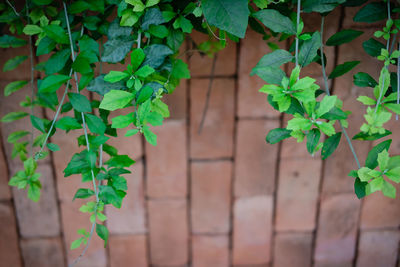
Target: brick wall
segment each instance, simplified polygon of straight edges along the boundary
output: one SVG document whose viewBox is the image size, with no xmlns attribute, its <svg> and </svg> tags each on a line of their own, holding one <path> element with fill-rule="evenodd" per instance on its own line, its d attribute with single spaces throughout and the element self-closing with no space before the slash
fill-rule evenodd
<svg viewBox="0 0 400 267">
<path fill-rule="evenodd" d="M 107 223 L 111 234 L 108 248 L 103 248 L 101 240 L 95 237 L 86 255 L 78 265 L 88 267 L 192 266 L 197 267 L 252 266 L 295 267 L 398 266 L 398 248 L 400 237 L 400 198 L 392 201 L 376 193 L 362 201 L 357 200 L 352 191 L 352 179 L 346 174 L 356 166 L 343 139 L 338 149 L 328 161 L 322 161 L 319 156 L 311 157 L 303 146 L 288 139 L 278 145 L 268 145 L 263 141 L 268 130 L 284 125 L 287 119 L 267 105 L 265 96 L 256 91 L 264 84 L 259 78 L 248 75 L 261 56 L 271 51 L 259 35 L 249 31 L 246 39 L 237 44 L 230 43 L 218 56 L 208 112 L 203 129 L 198 131 L 209 83 L 212 59 L 195 55 L 186 58 L 192 72 L 192 79 L 181 84 L 167 101 L 171 107 L 171 118 L 155 130 L 159 138 L 159 145 L 155 147 L 145 144 L 140 136 L 110 141 L 122 152 L 128 154 L 137 161 L 128 176 L 128 195 L 121 210 L 110 207 L 106 211 L 109 218 Z M 81 252 L 68 250 L 71 241 L 77 238 L 76 229 L 90 226 L 87 216 L 77 210 L 83 202 L 71 200 L 81 181 L 75 176 L 64 178 L 62 172 L 71 156 L 78 149 L 74 137 L 82 133 L 58 134 L 51 139 L 63 149 L 39 164 L 44 184 L 42 200 L 36 204 L 26 200 L 25 193 L 8 187 L 6 182 L 20 167 L 19 163 L 11 159 L 11 147 L 6 141 L 8 134 L 12 131 L 26 127 L 27 121 L 22 120 L 12 125 L 2 124 L 0 130 L 0 232 L 0 261 L 2 266 L 66 266 Z M 329 14 L 326 37 L 341 29 L 351 27 L 364 30 L 365 34 L 350 44 L 336 48 L 327 48 L 328 72 L 332 70 L 334 63 L 362 59 L 363 63 L 355 71 L 331 82 L 332 90 L 344 100 L 345 109 L 353 111 L 349 119 L 351 136 L 357 131 L 362 121 L 363 107 L 354 100 L 367 89 L 354 87 L 351 75 L 358 71 L 366 71 L 377 76 L 381 66 L 361 49 L 362 42 L 371 36 L 375 29 L 352 23 L 355 9 L 350 8 Z M 6 99 L 1 96 L 0 115 L 19 108 L 17 104 L 27 92 L 27 88 Z M 0 74 L 0 87 L 17 78 L 29 78 L 29 66 L 25 62 L 17 72 Z M 400 154 L 400 128 L 394 120 L 390 126 L 395 138 L 391 152 Z M 371 143 L 355 142 L 355 149 L 363 161 Z M 305 19 L 310 31 L 319 29 L 319 17 L 311 15 Z M 313 65 L 302 71 L 322 81 L 319 66 Z M 19 53 L 28 53 L 20 49 L 10 51 L 1 49 L 1 62 Z M 193 39 L 198 41 L 205 37 L 194 33 Z M 51 116 L 37 109 L 36 114 Z"/>
</svg>

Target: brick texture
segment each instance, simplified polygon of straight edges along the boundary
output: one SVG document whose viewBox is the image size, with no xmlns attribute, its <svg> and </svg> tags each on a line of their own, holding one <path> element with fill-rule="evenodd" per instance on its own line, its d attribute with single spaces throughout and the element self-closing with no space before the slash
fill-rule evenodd
<svg viewBox="0 0 400 267">
<path fill-rule="evenodd" d="M 285 267 L 289 266 L 294 267 L 306 267 L 311 266 L 312 250 L 312 235 L 310 232 L 298 233 L 292 232 L 294 233 L 279 233 L 275 236 L 274 247 L 274 267 Z"/>
<path fill-rule="evenodd" d="M 187 205 L 185 200 L 150 200 L 148 203 L 149 212 L 150 248 L 150 258 L 151 264 L 158 265 L 164 265 L 181 266 L 186 264 L 188 260 L 188 235 L 187 210 Z"/>
<path fill-rule="evenodd" d="M 185 197 L 187 193 L 187 149 L 185 121 L 183 120 L 171 120 L 165 122 L 163 125 L 154 129 L 155 134 L 158 136 L 158 146 L 153 146 L 147 143 L 146 142 L 147 170 L 147 195 L 152 198 L 175 197 Z"/>
<path fill-rule="evenodd" d="M 278 146 L 266 144 L 265 137 L 268 131 L 279 126 L 279 121 L 257 120 L 239 120 L 237 128 L 237 133 L 235 165 L 235 184 L 234 189 L 236 197 L 241 197 L 254 196 L 264 194 L 270 194 L 274 191 L 274 187 L 276 170 L 276 165 Z"/>
<path fill-rule="evenodd" d="M 5 266 L 13 266 L 18 267 L 22 266 L 20 252 L 18 244 L 19 243 L 16 224 L 14 211 L 11 203 L 5 202 L 6 203 L 0 202 L 0 237 L 1 235 L 0 244 L 0 262 Z"/>
<path fill-rule="evenodd" d="M 272 226 L 272 196 L 256 196 L 254 197 L 236 199 L 234 206 L 233 231 L 233 265 L 244 265 L 248 266 L 254 264 L 264 264 L 269 263 L 270 259 L 271 236 Z"/>
<path fill-rule="evenodd" d="M 194 235 L 192 239 L 192 247 L 193 267 L 220 267 L 229 266 L 229 243 L 228 236 L 223 235 L 213 236 L 208 236 Z"/>
<path fill-rule="evenodd" d="M 64 261 L 61 240 L 57 238 L 53 238 L 51 239 L 29 239 L 21 241 L 21 247 L 25 266 L 40 267 L 45 267 L 64 266 Z"/>
<path fill-rule="evenodd" d="M 216 162 L 210 162 L 192 163 L 191 169 L 192 173 L 191 192 L 191 211 L 192 233 L 227 233 L 230 229 L 230 221 L 231 188 L 232 166 L 231 161 L 218 161 Z"/>
<path fill-rule="evenodd" d="M 11 199 L 11 193 L 10 188 L 8 185 L 8 172 L 7 163 L 4 155 L 2 146 L 2 142 L 0 142 L 0 200 L 7 200 Z"/>
<path fill-rule="evenodd" d="M 123 236 L 111 236 L 109 240 L 110 262 L 110 267 L 128 267 L 132 266 L 137 267 L 148 267 L 146 236 L 144 235 L 125 235 Z"/>
<path fill-rule="evenodd" d="M 190 141 L 190 156 L 193 158 L 210 158 L 233 157 L 233 138 L 234 116 L 234 79 L 214 79 L 212 90 L 210 97 L 209 107 L 202 131 L 198 132 L 201 119 L 205 103 L 208 86 L 208 79 L 191 79 L 191 94 L 190 92 L 191 105 L 190 114 L 191 118 L 190 125 L 190 132 L 191 136 Z"/>
</svg>

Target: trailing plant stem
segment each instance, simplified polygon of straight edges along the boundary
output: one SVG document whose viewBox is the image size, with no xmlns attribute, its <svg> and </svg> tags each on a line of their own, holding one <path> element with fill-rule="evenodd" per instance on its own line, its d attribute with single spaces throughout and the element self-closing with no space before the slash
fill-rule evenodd
<svg viewBox="0 0 400 267">
<path fill-rule="evenodd" d="M 398 106 L 400 103 L 400 56 L 397 61 L 397 102 L 396 100 L 397 104 Z M 398 49 L 400 50 L 400 42 L 398 45 Z M 398 120 L 398 114 L 396 114 L 396 120 Z"/>
<path fill-rule="evenodd" d="M 324 16 L 322 16 L 321 23 L 321 48 L 320 46 L 321 54 L 321 64 L 323 76 L 324 80 L 325 90 L 328 96 L 331 96 L 328 83 L 328 79 L 326 74 L 324 58 L 323 30 L 324 28 Z M 356 162 L 358 169 L 362 168 L 361 167 L 360 163 L 350 138 L 345 128 L 339 119 L 339 122 L 340 126 L 348 144 L 351 151 Z"/>
<path fill-rule="evenodd" d="M 295 61 L 297 67 L 298 65 L 298 59 L 299 41 L 299 37 L 297 32 L 300 22 L 300 16 L 301 4 L 301 0 L 298 0 L 297 3 L 297 12 L 296 29 L 296 35 L 295 52 Z"/>
</svg>

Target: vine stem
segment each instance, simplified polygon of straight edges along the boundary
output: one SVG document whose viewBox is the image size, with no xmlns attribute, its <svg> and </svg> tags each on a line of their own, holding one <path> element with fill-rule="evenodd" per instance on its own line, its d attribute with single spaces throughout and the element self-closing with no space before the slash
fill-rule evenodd
<svg viewBox="0 0 400 267">
<path fill-rule="evenodd" d="M 10 0 L 6 0 L 6 1 L 11 8 L 12 8 L 14 12 L 17 16 L 21 16 L 20 15 L 16 10 L 16 8 L 8 1 Z"/>
<path fill-rule="evenodd" d="M 295 61 L 297 67 L 298 65 L 298 58 L 299 42 L 299 38 L 298 33 L 297 33 L 300 22 L 301 3 L 301 0 L 298 0 L 297 3 L 297 10 L 296 27 L 296 35 L 295 52 Z"/>
<path fill-rule="evenodd" d="M 320 46 L 321 54 L 321 64 L 323 76 L 324 80 L 325 90 L 328 96 L 331 96 L 328 83 L 328 79 L 326 74 L 324 58 L 324 45 L 323 38 L 324 22 L 325 18 L 326 17 L 322 16 L 321 23 L 321 48 Z M 345 128 L 339 119 L 339 123 L 341 127 L 341 128 L 352 153 L 357 165 L 358 169 L 362 168 L 361 167 L 360 163 L 350 138 Z"/>
<path fill-rule="evenodd" d="M 377 101 L 374 112 L 375 115 L 377 111 L 380 104 L 381 100 L 383 96 L 383 89 L 385 85 L 385 80 L 382 76 L 382 83 Z M 387 0 L 387 10 L 388 20 L 392 19 L 391 18 L 390 9 L 390 0 Z M 389 37 L 386 44 L 386 51 L 387 49 L 389 53 L 390 36 Z M 388 69 L 388 66 L 384 67 Z"/>
<path fill-rule="evenodd" d="M 400 57 L 399 55 L 397 62 L 397 104 L 399 104 L 400 102 Z M 397 121 L 399 117 L 397 113 L 396 115 L 396 119 Z M 398 45 L 398 49 L 400 50 L 400 42 Z"/>
<path fill-rule="evenodd" d="M 69 22 L 66 4 L 63 1 L 64 15 L 65 13 L 66 22 L 68 33 L 70 43 L 72 60 L 74 63 L 75 59 L 75 54 L 73 46 L 72 36 L 70 27 Z M 80 255 L 75 259 L 71 265 L 68 266 L 72 267 L 75 266 L 79 261 L 85 254 L 89 246 L 94 233 L 96 222 L 93 222 L 91 228 L 91 229 L 87 243 L 84 249 Z M 84 131 L 85 140 L 86 140 L 87 151 L 90 151 L 90 144 L 89 144 L 87 128 L 83 112 L 81 112 L 82 119 L 82 123 Z M 94 173 L 92 168 L 91 172 L 93 187 L 95 194 L 96 199 L 96 203 L 99 203 L 99 192 L 97 189 Z M 79 91 L 78 80 L 76 72 L 74 70 L 74 73 L 73 71 L 76 88 L 77 93 L 81 93 Z M 82 26 L 81 34 L 82 36 L 83 31 L 83 27 Z M 99 157 L 102 158 L 102 156 Z"/>
</svg>

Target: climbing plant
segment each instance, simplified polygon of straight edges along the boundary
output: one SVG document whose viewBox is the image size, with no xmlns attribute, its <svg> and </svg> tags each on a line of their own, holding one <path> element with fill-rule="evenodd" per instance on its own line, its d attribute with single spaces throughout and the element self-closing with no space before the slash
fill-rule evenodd
<svg viewBox="0 0 400 267">
<path fill-rule="evenodd" d="M 385 1 L 369 2 L 362 0 L 197 0 L 80 0 L 74 1 L 30 0 L 23 3 L 6 0 L 0 4 L 1 48 L 29 47 L 29 55 L 19 55 L 4 63 L 2 71 L 12 71 L 26 60 L 30 59 L 31 79 L 13 81 L 4 87 L 5 97 L 29 86 L 30 91 L 20 105 L 31 112 L 17 111 L 8 113 L 0 120 L 6 124 L 29 116 L 32 128 L 11 133 L 6 140 L 13 145 L 12 157 L 21 159 L 24 168 L 10 178 L 9 185 L 27 190 L 28 199 L 39 201 L 41 192 L 41 176 L 36 170 L 37 162 L 47 157 L 49 153 L 62 153 L 62 148 L 49 140 L 60 131 L 78 131 L 83 134 L 76 141 L 83 150 L 73 155 L 64 171 L 65 177 L 80 173 L 82 180 L 82 188 L 77 188 L 74 198 L 89 200 L 79 210 L 90 215 L 91 229 L 78 229 L 79 238 L 72 242 L 71 249 L 83 248 L 81 255 L 71 264 L 74 265 L 84 254 L 95 232 L 107 245 L 108 231 L 104 223 L 107 219 L 103 209 L 108 204 L 120 209 L 128 187 L 124 175 L 135 162 L 108 143 L 111 138 L 128 138 L 141 133 L 149 144 L 156 145 L 158 140 L 152 128 L 162 125 L 164 119 L 169 117 L 169 108 L 163 101 L 163 95 L 173 93 L 181 79 L 191 78 L 188 67 L 181 57 L 187 53 L 195 51 L 212 57 L 226 46 L 227 42 L 237 42 L 244 37 L 249 27 L 261 35 L 272 52 L 263 56 L 253 69 L 251 75 L 257 75 L 267 83 L 259 91 L 267 94 L 268 103 L 281 113 L 290 117 L 285 128 L 271 129 L 265 140 L 272 145 L 292 136 L 298 143 L 305 141 L 305 148 L 312 156 L 320 152 L 322 159 L 328 158 L 336 149 L 343 135 L 354 157 L 356 168 L 348 173 L 354 180 L 355 193 L 360 198 L 378 191 L 393 199 L 397 191 L 391 182 L 400 183 L 400 156 L 389 156 L 391 139 L 379 143 L 369 152 L 365 164 L 360 163 L 352 144 L 354 140 L 377 140 L 391 134 L 384 126 L 395 115 L 397 120 L 400 113 L 399 92 L 400 67 L 397 34 L 400 27 L 400 20 L 396 19 L 399 9 L 395 2 Z M 331 94 L 328 81 L 345 74 L 362 63 L 358 61 L 341 62 L 327 76 L 326 69 L 327 58 L 324 52 L 324 46 L 338 46 L 352 41 L 362 35 L 363 31 L 348 29 L 337 32 L 324 41 L 325 18 L 334 8 L 360 7 L 353 20 L 360 23 L 383 23 L 384 27 L 363 44 L 363 49 L 381 62 L 380 78 L 376 82 L 368 73 L 360 72 L 353 76 L 355 86 L 373 88 L 367 94 L 356 99 L 366 106 L 365 123 L 360 126 L 360 132 L 351 139 L 347 133 L 349 112 L 337 96 Z M 302 18 L 303 13 L 320 13 L 321 31 L 307 32 Z M 319 64 L 324 80 L 322 90 L 314 78 L 301 75 L 302 69 L 311 64 Z M 207 41 L 197 44 L 189 36 L 195 30 L 209 35 Z M 54 115 L 49 120 L 34 112 L 36 107 L 53 111 Z M 103 72 L 104 66 L 116 70 L 118 64 L 124 64 L 126 69 Z M 279 48 L 279 42 L 290 43 L 289 51 Z M 128 128 L 124 136 L 117 136 L 117 129 Z M 288 76 L 280 67 L 288 63 L 295 63 L 289 65 Z M 185 38 L 190 43 L 191 51 L 185 51 Z M 115 115 L 113 111 L 124 109 L 125 115 Z"/>
</svg>

